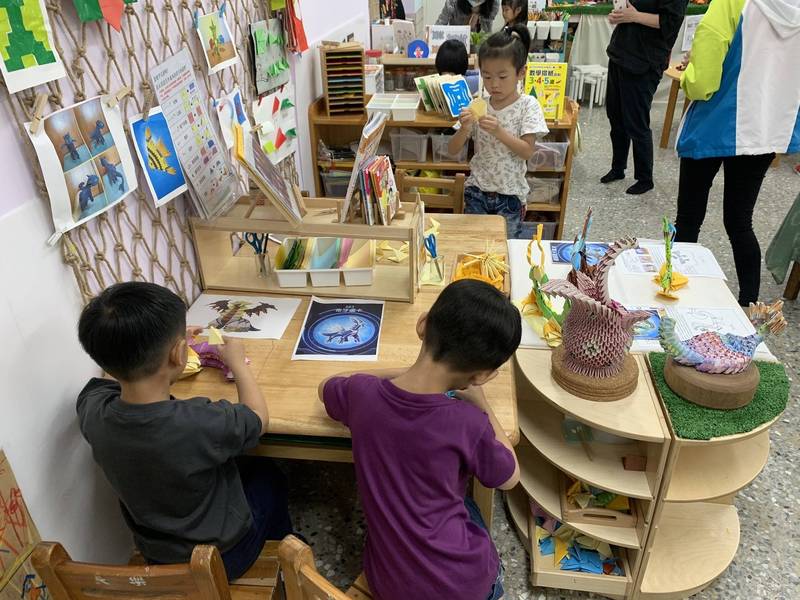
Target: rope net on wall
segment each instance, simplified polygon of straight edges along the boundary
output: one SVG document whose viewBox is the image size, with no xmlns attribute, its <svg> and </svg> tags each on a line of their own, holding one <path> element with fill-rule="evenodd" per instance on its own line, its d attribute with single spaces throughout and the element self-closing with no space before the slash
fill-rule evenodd
<svg viewBox="0 0 800 600">
<path fill-rule="evenodd" d="M 49 94 L 50 109 L 54 111 L 100 94 L 115 93 L 125 85 L 134 92 L 120 103 L 128 131 L 128 118 L 143 111 L 153 96 L 149 78 L 150 70 L 184 47 L 188 49 L 195 67 L 195 77 L 210 99 L 239 86 L 247 112 L 256 93 L 250 66 L 250 23 L 270 17 L 267 0 L 229 0 L 226 5 L 226 16 L 241 63 L 209 76 L 193 18 L 196 9 L 201 14 L 219 10 L 220 1 L 142 0 L 126 6 L 120 33 L 103 21 L 81 23 L 71 2 L 46 0 L 55 48 L 64 64 L 68 77 L 12 95 L 8 104 L 19 127 L 20 147 L 35 167 L 36 187 L 43 198 L 47 200 L 47 192 L 35 153 L 24 129 L 24 122 L 31 121 L 36 94 L 42 92 Z M 84 302 L 115 282 L 137 280 L 159 283 L 171 289 L 189 303 L 200 293 L 200 282 L 189 227 L 190 202 L 183 196 L 157 209 L 137 163 L 138 189 L 111 209 L 65 234 L 60 241 L 63 260 L 73 270 Z M 297 182 L 292 158 L 281 164 L 285 176 Z M 41 231 L 42 243 L 49 237 L 51 231 Z"/>
</svg>

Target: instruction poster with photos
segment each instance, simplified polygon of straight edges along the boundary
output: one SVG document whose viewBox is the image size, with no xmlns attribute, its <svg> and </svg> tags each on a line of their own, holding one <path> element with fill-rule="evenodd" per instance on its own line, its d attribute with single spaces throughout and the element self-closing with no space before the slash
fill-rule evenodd
<svg viewBox="0 0 800 600">
<path fill-rule="evenodd" d="M 292 360 L 366 361 L 376 361 L 378 357 L 380 336 L 384 306 L 384 302 L 371 300 L 331 300 L 312 297 L 293 355 Z"/>
<path fill-rule="evenodd" d="M 288 83 L 278 90 L 253 101 L 252 106 L 253 117 L 259 136 L 260 145 L 271 162 L 276 165 L 295 152 L 297 148 L 297 130 L 294 99 L 294 86 Z"/>
<path fill-rule="evenodd" d="M 179 159 L 189 183 L 194 205 L 201 217 L 208 218 L 219 215 L 236 201 L 237 179 L 213 129 L 201 98 L 188 51 L 185 48 L 152 70 L 152 82 Z"/>
<path fill-rule="evenodd" d="M 239 58 L 233 38 L 223 11 L 216 11 L 198 17 L 197 30 L 202 46 L 208 69 L 209 74 L 213 74 L 238 63 Z"/>
<path fill-rule="evenodd" d="M 133 159 L 126 138 L 119 106 L 109 107 L 107 101 L 111 96 L 98 96 L 46 116 L 36 134 L 30 133 L 30 122 L 25 125 L 41 166 L 50 201 L 54 225 L 57 231 L 63 233 L 83 223 L 113 206 L 137 188 Z"/>
<path fill-rule="evenodd" d="M 138 160 L 145 175 L 149 190 L 158 208 L 188 190 L 188 188 L 166 120 L 160 107 L 150 109 L 149 116 L 145 120 L 142 114 L 134 115 L 130 120 L 130 127 Z"/>
<path fill-rule="evenodd" d="M 201 326 L 206 330 L 211 326 L 230 336 L 254 339 L 280 339 L 285 331 L 300 304 L 298 298 L 201 294 L 187 311 L 187 322 Z"/>
<path fill-rule="evenodd" d="M 11 94 L 61 78 L 66 75 L 65 68 L 53 43 L 53 36 L 44 0 L 9 1 L 5 0 L 0 6 L 0 66 L 6 86 Z"/>
<path fill-rule="evenodd" d="M 290 72 L 285 49 L 284 36 L 281 20 L 275 18 L 251 23 L 250 27 L 251 31 L 255 79 L 258 96 L 264 94 L 289 82 Z"/>
</svg>

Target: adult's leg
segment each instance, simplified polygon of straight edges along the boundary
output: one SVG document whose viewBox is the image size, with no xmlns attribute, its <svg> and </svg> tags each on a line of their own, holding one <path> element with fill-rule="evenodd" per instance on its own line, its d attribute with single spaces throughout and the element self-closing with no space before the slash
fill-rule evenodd
<svg viewBox="0 0 800 600">
<path fill-rule="evenodd" d="M 610 126 L 610 136 L 612 147 L 612 159 L 611 172 L 600 181 L 606 182 L 622 178 L 627 165 L 629 149 L 631 141 L 624 124 L 624 112 L 621 75 L 623 70 L 610 60 L 608 75 L 606 97 L 606 111 Z"/>
<path fill-rule="evenodd" d="M 625 104 L 623 113 L 625 130 L 633 145 L 634 173 L 635 179 L 649 189 L 653 181 L 653 147 L 652 132 L 650 126 L 650 113 L 653 97 L 661 77 L 659 73 L 650 71 L 643 74 L 635 74 L 623 70 L 621 77 Z"/>
<path fill-rule="evenodd" d="M 723 160 L 725 181 L 724 180 L 723 222 L 732 247 L 735 266 L 739 283 L 739 305 L 746 306 L 758 300 L 760 284 L 761 253 L 758 241 L 752 226 L 753 212 L 764 177 L 774 157 L 774 153 L 765 155 L 728 157 Z"/>
<path fill-rule="evenodd" d="M 266 540 L 279 540 L 293 532 L 288 509 L 288 492 L 286 478 L 272 460 L 263 457 L 247 456 L 240 456 L 236 460 L 246 498 L 253 517 L 253 523 L 247 534 L 234 547 L 222 554 L 223 563 L 229 580 L 241 577 L 252 565 L 259 555 Z"/>
<path fill-rule="evenodd" d="M 722 158 L 708 158 L 702 159 L 682 158 L 680 162 L 679 187 L 677 204 L 676 233 L 676 241 L 685 242 L 697 242 L 699 234 L 706 212 L 710 188 L 722 162 Z"/>
</svg>

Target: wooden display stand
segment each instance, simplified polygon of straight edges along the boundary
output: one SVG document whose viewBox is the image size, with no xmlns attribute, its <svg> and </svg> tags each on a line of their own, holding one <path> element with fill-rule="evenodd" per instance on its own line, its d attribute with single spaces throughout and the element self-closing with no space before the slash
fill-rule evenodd
<svg viewBox="0 0 800 600">
<path fill-rule="evenodd" d="M 357 43 L 338 44 L 324 43 L 320 47 L 320 59 L 322 71 L 323 92 L 325 97 L 328 116 L 347 115 L 364 115 L 366 102 L 365 93 L 365 52 L 363 46 Z M 316 153 L 316 146 L 312 149 Z"/>
<path fill-rule="evenodd" d="M 206 221 L 196 218 L 190 220 L 196 250 L 203 289 L 225 290 L 256 293 L 275 293 L 295 295 L 322 295 L 329 297 L 384 299 L 414 303 L 418 288 L 418 253 L 410 250 L 407 262 L 399 264 L 375 264 L 373 283 L 367 286 L 299 287 L 281 288 L 273 269 L 260 278 L 252 252 L 246 255 L 247 245 L 233 257 L 230 235 L 235 232 L 250 232 L 268 234 L 283 234 L 295 237 L 331 237 L 408 242 L 410 249 L 419 248 L 420 219 L 424 218 L 420 203 L 401 203 L 401 210 L 389 226 L 342 223 L 337 222 L 339 200 L 309 198 L 305 199 L 307 212 L 299 226 L 295 227 L 284 219 L 272 205 L 259 204 L 254 207 L 249 197 L 243 197 L 225 216 Z M 274 259 L 274 248 L 270 253 Z"/>
<path fill-rule="evenodd" d="M 719 374 L 703 373 L 690 366 L 684 366 L 677 363 L 670 357 L 666 361 L 664 369 L 664 378 L 669 387 L 679 396 L 698 405 L 714 409 L 729 410 L 745 406 L 752 401 L 757 391 L 760 380 L 760 373 L 757 366 L 751 362 L 742 373 L 730 374 Z"/>
<path fill-rule="evenodd" d="M 323 187 L 317 149 L 321 139 L 326 145 L 343 146 L 360 139 L 361 131 L 367 119 L 366 115 L 334 116 L 328 115 L 324 97 L 318 99 L 309 106 L 308 117 L 311 137 L 312 161 L 317 193 L 323 195 Z M 575 140 L 579 108 L 578 104 L 567 98 L 563 117 L 558 120 L 546 121 L 551 132 L 558 132 L 569 141 L 564 167 L 555 169 L 542 169 L 530 172 L 547 177 L 563 177 L 558 203 L 528 203 L 528 212 L 552 213 L 557 224 L 555 239 L 561 239 L 566 211 L 573 158 L 575 151 Z M 411 121 L 396 121 L 390 118 L 386 123 L 386 129 L 401 128 L 413 128 L 431 130 L 445 130 L 451 128 L 456 121 L 439 115 L 418 110 L 416 118 Z M 434 162 L 430 160 L 425 162 L 395 161 L 396 168 L 409 171 L 420 170 L 434 170 L 451 173 L 469 173 L 469 162 Z M 351 159 L 344 161 L 335 161 L 331 168 L 339 170 L 352 170 L 354 163 Z M 386 132 L 383 139 L 388 139 Z"/>
<path fill-rule="evenodd" d="M 633 355 L 639 366 L 639 383 L 632 395 L 613 402 L 591 402 L 575 396 L 562 389 L 549 373 L 550 350 L 520 349 L 514 360 L 521 438 L 517 451 L 521 473 L 521 484 L 506 496 L 513 523 L 531 555 L 531 580 L 533 585 L 578 590 L 624 598 L 662 600 L 685 598 L 705 588 L 725 570 L 734 557 L 739 541 L 739 521 L 732 497 L 755 478 L 767 463 L 771 421 L 748 433 L 705 441 L 679 439 L 673 432 L 668 413 L 654 387 L 645 356 Z M 536 524 L 528 506 L 528 498 L 534 499 L 547 513 L 585 535 L 610 543 L 623 559 L 626 576 L 617 577 L 562 571 L 552 564 L 552 556 L 542 557 L 532 533 Z M 571 521 L 563 512 L 559 494 L 562 472 L 601 488 L 638 499 L 637 520 L 635 527 L 617 527 Z M 590 443 L 594 460 L 589 459 L 580 444 L 566 443 L 560 428 L 565 415 L 597 429 L 629 440 L 628 444 Z M 625 471 L 622 458 L 632 453 L 647 456 L 646 471 Z"/>
</svg>

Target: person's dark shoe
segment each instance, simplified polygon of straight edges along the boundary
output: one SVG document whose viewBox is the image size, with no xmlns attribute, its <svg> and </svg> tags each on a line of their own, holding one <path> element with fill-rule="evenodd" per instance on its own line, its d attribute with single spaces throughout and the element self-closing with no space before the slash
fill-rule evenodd
<svg viewBox="0 0 800 600">
<path fill-rule="evenodd" d="M 626 191 L 627 194 L 638 195 L 646 193 L 654 188 L 654 184 L 652 181 L 648 182 L 642 181 L 637 181 L 636 183 L 629 187 Z"/>
<path fill-rule="evenodd" d="M 619 180 L 621 180 L 625 178 L 624 172 L 614 171 L 612 168 L 612 170 L 602 177 L 601 176 L 600 182 L 604 184 Z"/>
</svg>

